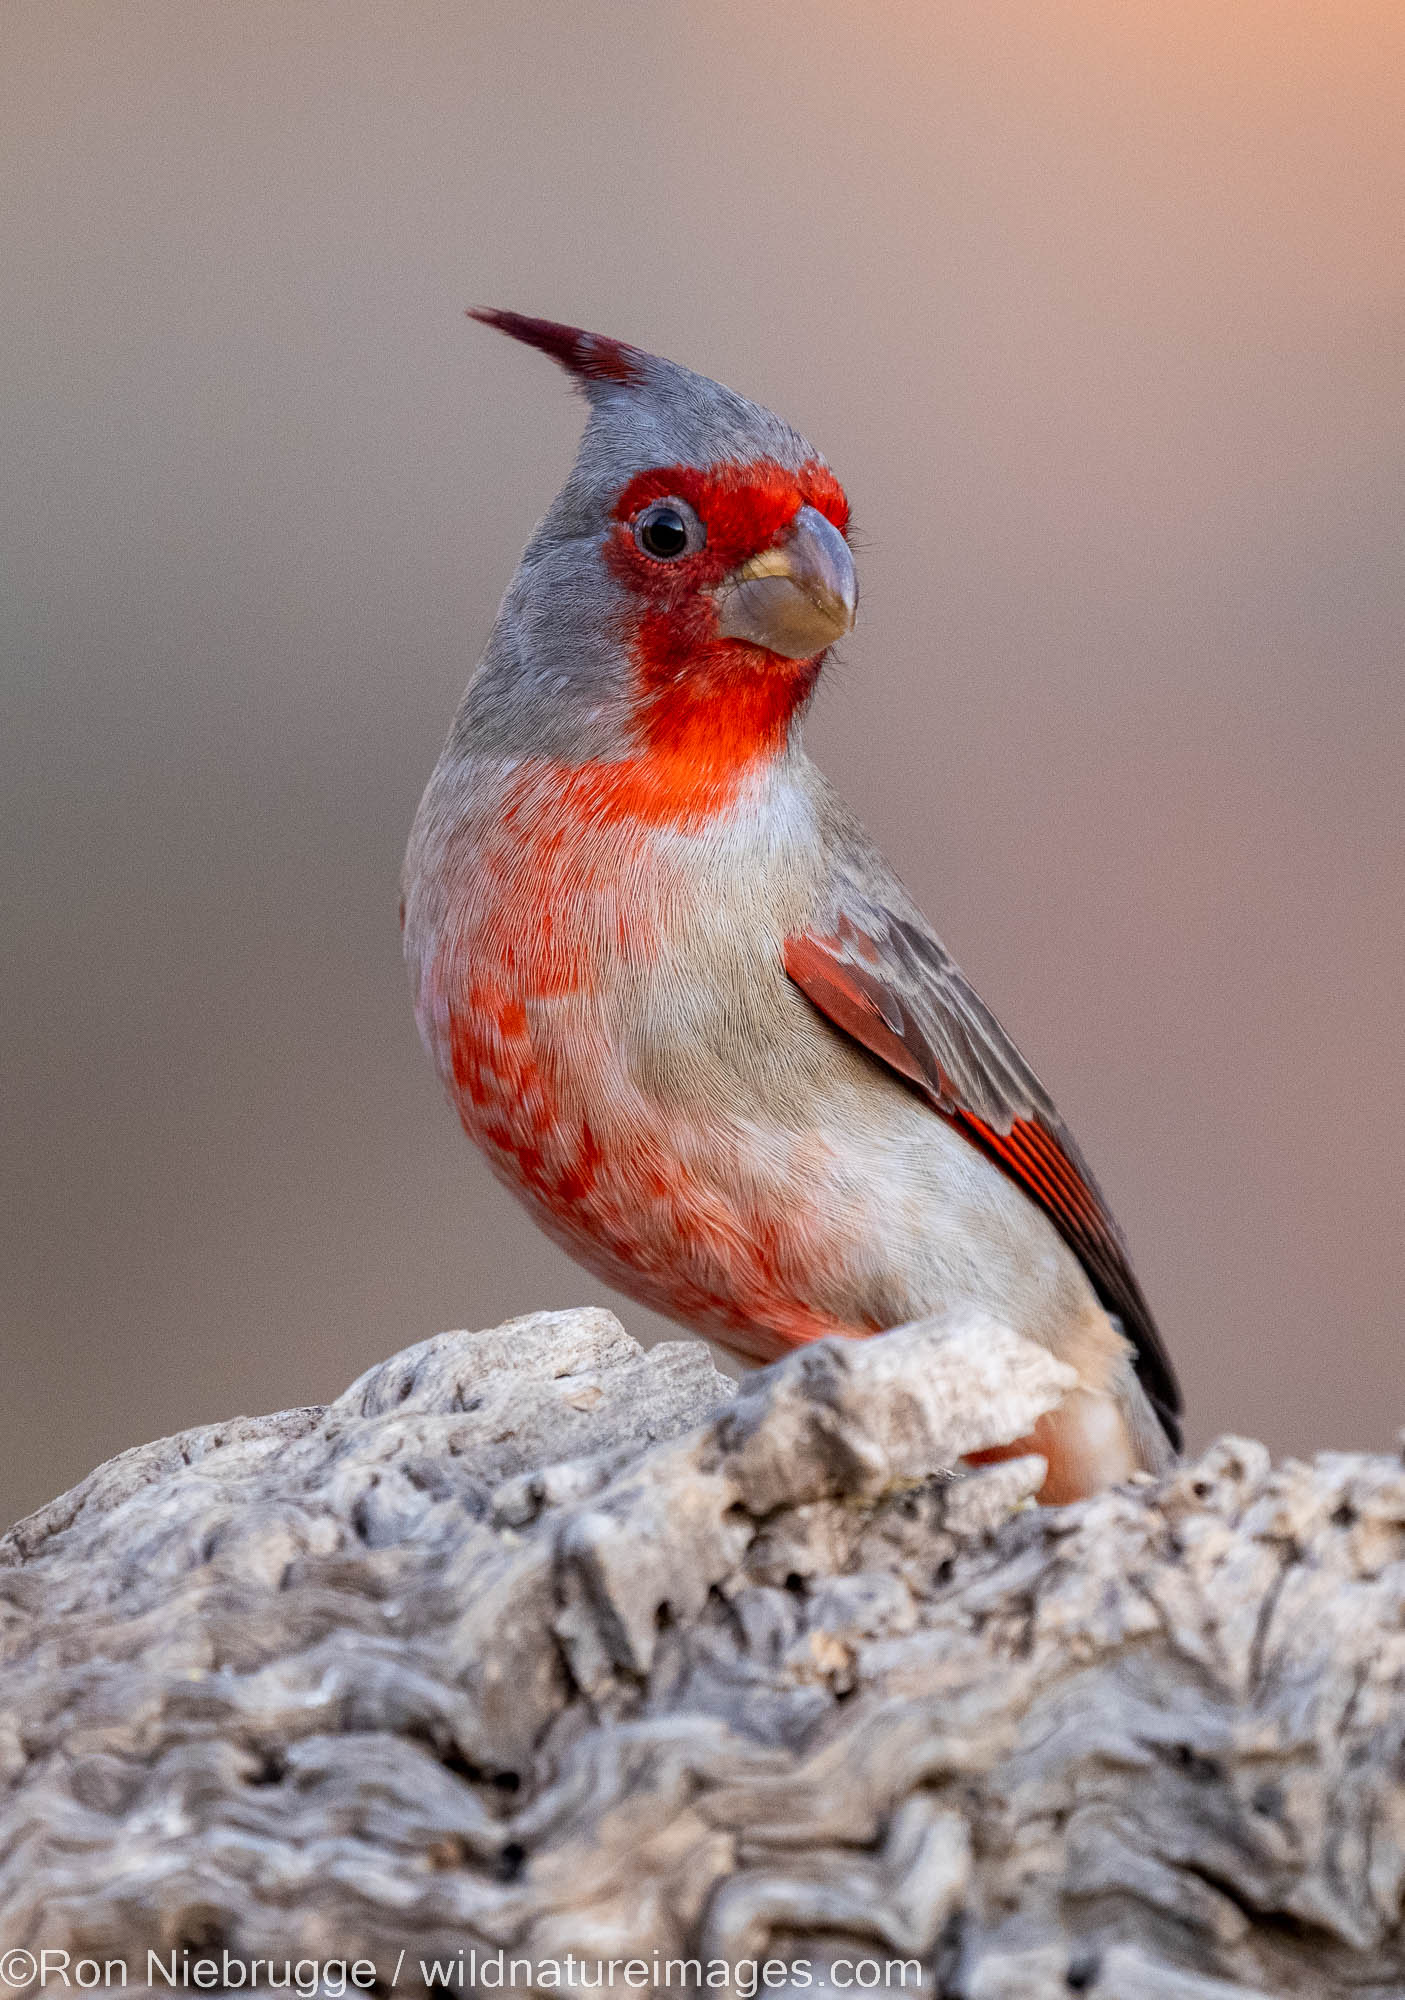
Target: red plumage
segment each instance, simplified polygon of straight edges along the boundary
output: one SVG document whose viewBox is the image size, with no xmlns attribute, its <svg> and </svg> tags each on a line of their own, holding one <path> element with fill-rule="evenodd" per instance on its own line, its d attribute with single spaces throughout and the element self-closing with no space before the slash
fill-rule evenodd
<svg viewBox="0 0 1405 2000">
<path fill-rule="evenodd" d="M 470 308 L 467 315 L 549 355 L 572 374 L 585 381 L 600 380 L 627 384 L 638 380 L 640 355 L 626 344 L 564 324 L 500 309 Z"/>
</svg>

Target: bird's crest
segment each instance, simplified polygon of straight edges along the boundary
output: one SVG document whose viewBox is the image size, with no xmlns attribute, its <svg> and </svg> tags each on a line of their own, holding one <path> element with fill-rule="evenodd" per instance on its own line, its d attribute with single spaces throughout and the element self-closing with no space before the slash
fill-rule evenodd
<svg viewBox="0 0 1405 2000">
<path fill-rule="evenodd" d="M 587 485 L 598 500 L 612 488 L 616 495 L 634 475 L 651 467 L 681 464 L 698 466 L 771 460 L 789 469 L 824 462 L 811 445 L 772 412 L 683 365 L 611 337 L 566 324 L 502 309 L 472 308 L 469 316 L 545 353 L 563 368 L 586 397 L 592 412 L 567 500 L 569 506 Z"/>
<path fill-rule="evenodd" d="M 640 383 L 648 356 L 625 343 L 572 326 L 503 309 L 470 308 L 467 315 L 549 355 L 583 385 L 602 381 L 623 384 Z"/>
</svg>

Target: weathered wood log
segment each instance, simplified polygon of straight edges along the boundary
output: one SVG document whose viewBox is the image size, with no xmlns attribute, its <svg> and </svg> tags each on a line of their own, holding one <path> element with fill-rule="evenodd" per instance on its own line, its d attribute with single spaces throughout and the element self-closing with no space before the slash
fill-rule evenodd
<svg viewBox="0 0 1405 2000">
<path fill-rule="evenodd" d="M 961 1471 L 963 1455 L 1023 1434 L 1072 1379 L 1050 1356 L 973 1314 L 804 1350 L 735 1387 L 694 1342 L 640 1350 L 608 1313 L 587 1309 L 435 1338 L 373 1369 L 330 1405 L 204 1428 L 124 1453 L 0 1541 L 0 1975 L 24 1991 L 27 1951 L 123 1963 L 128 1989 L 200 1984 L 208 1960 L 222 1989 L 279 1983 L 292 1963 L 361 1964 L 378 1990 L 598 1988 L 708 1990 L 730 1971 L 738 1989 L 832 1991 L 865 1983 L 968 2000 L 1228 2000 L 1233 1996 L 1405 1994 L 1405 1464 L 1342 1454 L 1273 1469 L 1260 1445 L 1229 1439 L 1175 1474 L 1055 1511 L 1034 1506 L 1040 1460 Z"/>
</svg>

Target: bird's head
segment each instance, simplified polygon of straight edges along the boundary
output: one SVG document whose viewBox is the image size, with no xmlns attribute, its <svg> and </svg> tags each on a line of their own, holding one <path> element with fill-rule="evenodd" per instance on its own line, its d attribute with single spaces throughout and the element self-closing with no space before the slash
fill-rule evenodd
<svg viewBox="0 0 1405 2000">
<path fill-rule="evenodd" d="M 564 367 L 589 401 L 590 413 L 573 471 L 527 548 L 461 719 L 480 745 L 582 760 L 656 752 L 695 761 L 703 772 L 777 749 L 813 687 L 824 652 L 853 626 L 858 590 L 846 534 L 849 510 L 843 490 L 813 447 L 774 414 L 703 376 L 618 341 L 510 312 L 480 310 L 472 316 L 544 351 Z"/>
</svg>

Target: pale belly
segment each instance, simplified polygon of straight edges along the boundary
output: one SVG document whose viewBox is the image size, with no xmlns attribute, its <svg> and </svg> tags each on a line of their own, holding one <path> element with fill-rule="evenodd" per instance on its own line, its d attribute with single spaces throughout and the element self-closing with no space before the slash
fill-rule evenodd
<svg viewBox="0 0 1405 2000">
<path fill-rule="evenodd" d="M 454 1099 L 466 1131 L 543 1227 L 589 1267 L 632 1296 L 756 1359 L 770 1359 L 793 1343 L 835 1332 L 862 1334 L 892 1321 L 853 1314 L 837 1276 L 858 1219 L 821 1191 L 834 1179 L 831 1146 L 818 1131 L 764 1129 L 738 1105 L 704 1118 L 690 1107 L 672 1109 L 639 1086 L 617 1036 L 592 1008 L 518 998 L 499 979 L 479 976 L 456 1009 L 450 1056 Z"/>
<path fill-rule="evenodd" d="M 447 1062 L 453 1097 L 466 1130 L 544 1228 L 589 1267 L 631 1295 L 753 1359 L 770 1359 L 791 1345 L 831 1333 L 863 1335 L 960 1302 L 976 1302 L 1061 1350 L 1081 1323 L 1103 1341 L 1107 1324 L 1082 1271 L 1048 1223 L 998 1169 L 820 1021 L 787 985 L 767 1022 L 767 1062 L 736 1057 L 695 1017 L 674 1065 L 642 1042 L 629 1017 L 658 1015 L 645 993 L 531 995 L 501 965 L 486 969 L 484 959 L 456 996 Z M 788 1061 L 776 1038 L 795 1037 Z"/>
</svg>

